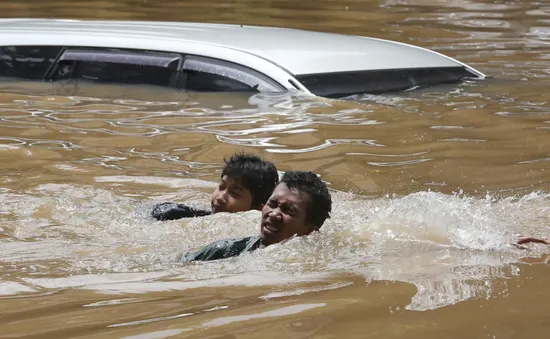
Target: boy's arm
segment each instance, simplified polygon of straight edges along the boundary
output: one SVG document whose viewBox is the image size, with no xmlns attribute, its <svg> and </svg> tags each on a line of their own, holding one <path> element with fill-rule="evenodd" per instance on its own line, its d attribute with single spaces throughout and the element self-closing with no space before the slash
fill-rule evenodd
<svg viewBox="0 0 550 339">
<path fill-rule="evenodd" d="M 160 221 L 167 220 L 175 220 L 183 218 L 187 218 L 205 216 L 211 214 L 211 211 L 200 210 L 196 209 L 180 204 L 165 202 L 167 203 L 162 203 L 155 206 L 152 211 L 151 214 L 154 218 Z"/>
</svg>

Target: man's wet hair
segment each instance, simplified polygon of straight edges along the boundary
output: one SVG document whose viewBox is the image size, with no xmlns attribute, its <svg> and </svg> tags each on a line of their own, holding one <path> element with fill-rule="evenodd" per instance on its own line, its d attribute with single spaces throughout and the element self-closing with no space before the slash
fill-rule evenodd
<svg viewBox="0 0 550 339">
<path fill-rule="evenodd" d="M 325 220 L 330 217 L 330 215 L 332 204 L 331 196 L 325 183 L 313 172 L 293 171 L 289 171 L 284 174 L 280 182 L 285 184 L 290 189 L 295 189 L 310 194 L 311 200 L 306 215 L 306 220 L 318 228 L 322 226 Z"/>
<path fill-rule="evenodd" d="M 226 175 L 235 179 L 240 179 L 244 187 L 250 191 L 252 196 L 252 204 L 251 208 L 256 208 L 261 204 L 265 204 L 273 192 L 279 181 L 279 177 L 275 165 L 271 162 L 263 160 L 255 155 L 242 153 L 236 153 L 228 159 L 224 159 L 225 165 L 222 171 L 221 177 Z"/>
</svg>

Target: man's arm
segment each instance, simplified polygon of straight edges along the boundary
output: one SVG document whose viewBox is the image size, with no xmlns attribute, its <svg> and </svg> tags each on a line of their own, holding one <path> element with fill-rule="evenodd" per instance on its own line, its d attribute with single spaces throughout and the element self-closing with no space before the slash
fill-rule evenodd
<svg viewBox="0 0 550 339">
<path fill-rule="evenodd" d="M 211 211 L 200 210 L 196 209 L 180 204 L 167 202 L 165 203 L 159 204 L 154 207 L 151 214 L 154 218 L 160 221 L 167 220 L 175 220 L 183 218 L 187 218 L 204 216 L 212 214 Z"/>
<path fill-rule="evenodd" d="M 539 238 L 529 237 L 523 237 L 525 238 L 520 238 L 517 242 L 518 245 L 520 245 L 528 243 L 536 243 L 550 245 L 550 243 L 548 240 Z"/>
</svg>

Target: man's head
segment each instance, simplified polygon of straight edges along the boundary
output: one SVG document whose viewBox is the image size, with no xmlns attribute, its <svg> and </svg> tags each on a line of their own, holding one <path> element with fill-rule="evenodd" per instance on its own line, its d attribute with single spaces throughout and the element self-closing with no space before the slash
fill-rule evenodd
<svg viewBox="0 0 550 339">
<path fill-rule="evenodd" d="M 262 210 L 261 231 L 261 240 L 264 245 L 269 245 L 280 242 L 295 235 L 301 236 L 306 235 L 320 228 L 326 219 L 330 217 L 332 203 L 330 194 L 326 185 L 313 172 L 290 171 L 292 172 L 286 172 L 278 185 Z"/>
<path fill-rule="evenodd" d="M 234 212 L 247 211 L 253 209 L 261 210 L 274 189 L 278 182 L 278 174 L 276 168 L 273 163 L 259 159 L 259 157 L 242 153 L 235 153 L 229 160 L 224 159 L 226 165 L 223 169 L 220 182 L 218 188 L 212 193 L 211 204 L 213 213 L 224 212 Z"/>
</svg>

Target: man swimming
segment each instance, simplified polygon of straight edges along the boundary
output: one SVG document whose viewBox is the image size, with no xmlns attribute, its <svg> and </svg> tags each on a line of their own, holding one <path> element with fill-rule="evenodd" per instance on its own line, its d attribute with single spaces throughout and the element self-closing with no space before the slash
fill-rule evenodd
<svg viewBox="0 0 550 339">
<path fill-rule="evenodd" d="M 245 252 L 251 251 L 280 242 L 295 236 L 304 236 L 320 229 L 326 219 L 330 217 L 332 202 L 327 186 L 312 172 L 291 171 L 285 173 L 280 182 L 267 202 L 263 207 L 260 228 L 260 235 L 242 238 L 217 241 L 196 252 L 187 253 L 180 258 L 184 262 L 195 261 L 204 261 L 222 259 L 239 255 Z"/>
<path fill-rule="evenodd" d="M 278 173 L 274 164 L 268 161 L 265 161 L 256 156 L 242 153 L 236 153 L 228 160 L 224 159 L 225 164 L 220 177 L 220 183 L 211 196 L 211 211 L 195 209 L 185 205 L 167 202 L 155 206 L 151 214 L 156 220 L 174 220 L 182 218 L 196 217 L 208 215 L 221 212 L 228 212 L 230 213 L 253 210 L 261 210 L 274 189 L 278 182 Z"/>
</svg>

